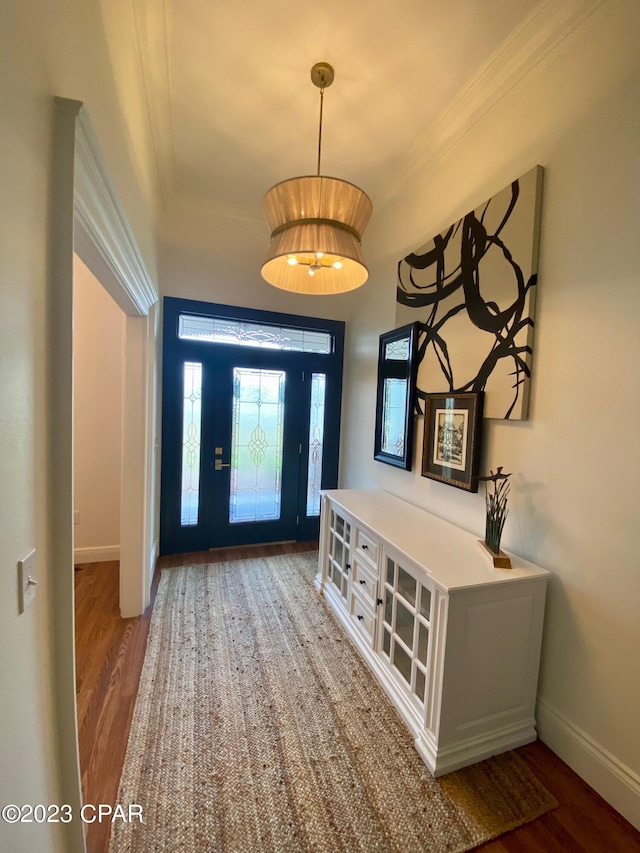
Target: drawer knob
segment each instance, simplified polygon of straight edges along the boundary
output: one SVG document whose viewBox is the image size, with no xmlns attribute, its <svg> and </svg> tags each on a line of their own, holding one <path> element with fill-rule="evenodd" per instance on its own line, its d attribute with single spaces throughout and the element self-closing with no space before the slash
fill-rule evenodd
<svg viewBox="0 0 640 853">
<path fill-rule="evenodd" d="M 383 600 L 382 598 L 378 598 L 377 600 L 377 604 L 378 606 L 383 604 Z"/>
<path fill-rule="evenodd" d="M 365 618 L 362 615 L 358 614 L 357 617 L 358 620 L 361 621 Z"/>
<path fill-rule="evenodd" d="M 361 579 L 359 582 L 361 585 L 366 585 L 366 581 Z"/>
<path fill-rule="evenodd" d="M 361 546 L 363 550 L 367 550 L 368 549 L 368 545 L 366 544 L 362 544 Z"/>
<path fill-rule="evenodd" d="M 351 564 L 350 563 L 346 563 L 345 568 L 345 570 L 349 570 L 351 568 Z"/>
</svg>

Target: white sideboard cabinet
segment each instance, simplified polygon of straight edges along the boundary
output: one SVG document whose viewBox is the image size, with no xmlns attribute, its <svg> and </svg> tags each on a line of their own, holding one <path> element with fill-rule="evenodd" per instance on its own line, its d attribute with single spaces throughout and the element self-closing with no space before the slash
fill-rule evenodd
<svg viewBox="0 0 640 853">
<path fill-rule="evenodd" d="M 415 747 L 435 777 L 536 739 L 534 714 L 548 572 L 511 554 L 513 569 L 496 569 L 474 536 L 384 491 L 372 490 L 327 490 L 322 497 L 319 566 L 316 587 L 323 594 L 415 738 Z"/>
</svg>

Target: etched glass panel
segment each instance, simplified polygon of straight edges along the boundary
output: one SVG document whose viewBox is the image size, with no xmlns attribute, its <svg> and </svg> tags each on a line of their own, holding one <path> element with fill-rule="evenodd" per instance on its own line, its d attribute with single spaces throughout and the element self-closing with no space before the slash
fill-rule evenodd
<svg viewBox="0 0 640 853">
<path fill-rule="evenodd" d="M 245 368 L 234 368 L 231 467 L 229 518 L 230 523 L 274 520 L 280 518 L 283 440 L 285 372 Z"/>
<path fill-rule="evenodd" d="M 307 499 L 306 512 L 307 516 L 318 516 L 320 512 L 320 493 L 322 477 L 323 444 L 324 432 L 325 404 L 326 374 L 313 373 L 311 383 L 311 401 L 309 431 L 309 451 L 307 481 Z"/>
<path fill-rule="evenodd" d="M 384 347 L 384 360 L 404 361 L 408 361 L 409 357 L 409 337 L 405 337 L 400 339 L 386 343 Z"/>
<path fill-rule="evenodd" d="M 416 593 L 416 580 L 401 567 L 399 565 L 398 576 L 398 592 L 402 595 L 404 599 L 412 605 L 415 605 Z"/>
<path fill-rule="evenodd" d="M 201 433 L 202 363 L 185 362 L 183 369 L 183 422 L 182 445 L 181 500 L 181 526 L 193 526 L 198 525 L 201 445 Z"/>
<path fill-rule="evenodd" d="M 276 326 L 256 322 L 214 317 L 180 314 L 177 334 L 180 339 L 290 351 L 331 354 L 333 346 L 333 337 L 330 333 L 317 330 Z"/>
<path fill-rule="evenodd" d="M 400 456 L 404 454 L 407 379 L 385 378 L 383 389 L 382 422 L 381 451 Z"/>
</svg>

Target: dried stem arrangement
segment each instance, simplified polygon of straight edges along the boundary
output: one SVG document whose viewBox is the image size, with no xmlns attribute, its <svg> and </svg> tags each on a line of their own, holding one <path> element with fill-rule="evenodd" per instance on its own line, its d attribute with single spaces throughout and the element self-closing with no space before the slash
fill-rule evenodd
<svg viewBox="0 0 640 853">
<path fill-rule="evenodd" d="M 491 471 L 489 476 L 478 478 L 487 482 L 486 489 L 486 519 L 485 542 L 490 551 L 496 554 L 500 553 L 500 542 L 506 518 L 508 514 L 507 501 L 510 489 L 509 477 L 512 475 L 502 473 L 502 465 L 495 472 Z"/>
</svg>

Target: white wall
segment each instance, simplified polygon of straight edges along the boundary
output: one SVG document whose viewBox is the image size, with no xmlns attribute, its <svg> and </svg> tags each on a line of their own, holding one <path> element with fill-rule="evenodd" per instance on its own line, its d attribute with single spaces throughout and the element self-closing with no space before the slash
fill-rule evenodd
<svg viewBox="0 0 640 853">
<path fill-rule="evenodd" d="M 640 3 L 610 2 L 479 119 L 454 146 L 443 155 L 396 205 L 378 212 L 365 241 L 374 273 L 351 315 L 341 476 L 342 486 L 381 486 L 481 536 L 484 524 L 483 493 L 472 495 L 420 477 L 422 418 L 418 423 L 414 472 L 406 473 L 373 461 L 377 336 L 395 325 L 395 266 L 398 259 L 535 165 L 545 167 L 539 279 L 530 416 L 526 423 L 486 422 L 481 466 L 484 472 L 498 465 L 513 473 L 511 506 L 503 545 L 551 571 L 539 691 L 539 722 L 542 737 L 640 828 L 640 738 L 637 730 L 640 701 L 640 512 L 638 423 L 640 419 L 640 319 Z"/>
<path fill-rule="evenodd" d="M 48 438 L 51 422 L 48 406 L 49 372 L 57 368 L 48 361 L 49 295 L 48 291 L 53 95 L 82 99 L 90 112 L 101 146 L 149 269 L 155 274 L 155 245 L 149 196 L 140 189 L 145 183 L 138 170 L 144 156 L 133 157 L 135 142 L 124 129 L 105 44 L 98 4 L 81 0 L 31 0 L 23 3 L 2 2 L 0 34 L 0 186 L 0 386 L 4 401 L 0 409 L 0 713 L 3 728 L 0 737 L 0 802 L 5 803 L 62 803 L 69 776 L 62 777 L 55 711 L 52 610 L 56 585 L 67 580 L 73 566 L 53 565 L 50 555 L 51 517 Z M 0 825 L 0 848 L 15 853 L 74 849 L 83 830 L 76 817 L 70 836 L 63 824 Z M 35 602 L 20 616 L 17 605 L 17 563 L 33 546 L 37 548 L 39 580 Z"/>
<path fill-rule="evenodd" d="M 78 257 L 74 255 L 74 349 L 74 511 L 79 514 L 79 522 L 74 528 L 75 562 L 91 562 L 119 558 L 120 530 L 122 431 L 122 397 L 124 330 L 125 315 Z"/>
<path fill-rule="evenodd" d="M 216 303 L 333 319 L 344 319 L 348 311 L 349 295 L 327 296 L 311 296 L 291 293 L 272 287 L 259 274 L 269 246 L 269 233 L 265 221 L 227 221 L 205 215 L 199 218 L 165 212 L 159 220 L 159 266 L 161 295 L 189 298 Z M 252 269 L 253 273 L 247 277 L 246 268 Z"/>
</svg>

